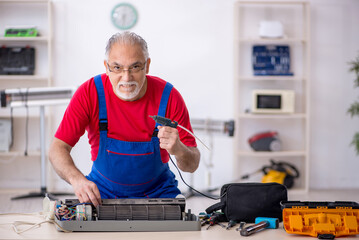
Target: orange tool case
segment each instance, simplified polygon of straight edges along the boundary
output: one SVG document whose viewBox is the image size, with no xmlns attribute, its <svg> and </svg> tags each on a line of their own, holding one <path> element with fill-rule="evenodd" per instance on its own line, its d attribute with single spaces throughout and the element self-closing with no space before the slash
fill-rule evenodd
<svg viewBox="0 0 359 240">
<path fill-rule="evenodd" d="M 355 202 L 335 201 L 337 202 L 312 202 L 290 201 L 282 201 L 281 205 L 283 212 L 283 225 L 286 232 L 292 234 L 308 235 L 322 239 L 332 239 L 335 237 L 354 235 L 359 234 L 359 204 Z"/>
</svg>

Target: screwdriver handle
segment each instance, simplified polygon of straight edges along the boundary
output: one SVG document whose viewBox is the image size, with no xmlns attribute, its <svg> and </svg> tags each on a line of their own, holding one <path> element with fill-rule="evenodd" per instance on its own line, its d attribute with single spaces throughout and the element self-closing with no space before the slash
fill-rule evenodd
<svg viewBox="0 0 359 240">
<path fill-rule="evenodd" d="M 256 233 L 256 232 L 269 226 L 269 222 L 265 221 L 261 221 L 263 222 L 260 222 L 256 224 L 252 225 L 242 229 L 240 232 L 241 236 L 248 236 L 254 233 Z"/>
</svg>

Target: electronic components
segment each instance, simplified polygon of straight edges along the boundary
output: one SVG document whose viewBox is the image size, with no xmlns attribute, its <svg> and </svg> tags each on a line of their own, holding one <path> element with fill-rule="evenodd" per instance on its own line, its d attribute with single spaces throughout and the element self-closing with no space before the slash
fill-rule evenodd
<svg viewBox="0 0 359 240">
<path fill-rule="evenodd" d="M 93 212 L 92 211 L 92 205 L 84 203 L 82 204 L 80 203 L 76 205 L 70 206 L 64 204 L 60 201 L 56 201 L 55 216 L 57 220 L 64 221 L 76 220 L 79 221 L 91 221 L 92 219 Z"/>
<path fill-rule="evenodd" d="M 191 213 L 191 211 L 185 212 L 185 199 L 179 198 L 152 198 L 148 199 L 102 199 L 102 204 L 95 208 L 91 203 L 81 203 L 76 199 L 66 199 L 65 202 L 61 201 L 56 201 L 55 206 L 55 221 L 59 230 L 64 231 L 146 231 L 199 231 L 201 227 L 198 217 Z"/>
<path fill-rule="evenodd" d="M 77 205 L 76 208 L 76 219 L 80 221 L 85 221 L 83 220 L 91 221 L 92 219 L 92 206 L 90 205 Z"/>
</svg>

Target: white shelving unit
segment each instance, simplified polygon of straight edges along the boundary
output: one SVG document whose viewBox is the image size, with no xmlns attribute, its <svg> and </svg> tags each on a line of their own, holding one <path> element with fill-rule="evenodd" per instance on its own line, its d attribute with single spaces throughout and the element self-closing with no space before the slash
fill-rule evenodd
<svg viewBox="0 0 359 240">
<path fill-rule="evenodd" d="M 0 0 L 0 46 L 29 46 L 35 48 L 35 74 L 26 76 L 24 75 L 12 75 L 10 76 L 0 75 L 0 83 L 1 89 L 11 87 L 18 87 L 51 86 L 52 80 L 51 78 L 52 74 L 52 22 L 51 0 Z M 18 25 L 27 25 L 36 26 L 40 35 L 36 37 L 4 37 L 5 29 L 8 26 L 15 26 Z"/>
<path fill-rule="evenodd" d="M 252 172 L 270 164 L 269 159 L 287 162 L 297 167 L 301 176 L 295 180 L 295 184 L 291 191 L 308 191 L 309 183 L 309 130 L 310 126 L 309 117 L 310 111 L 309 106 L 310 86 L 310 7 L 308 2 L 304 1 L 239 1 L 234 4 L 234 84 L 236 128 L 235 137 L 235 169 L 238 177 Z M 291 64 L 291 71 L 295 74 L 292 76 L 254 76 L 252 64 L 252 49 L 254 45 L 286 45 L 290 46 Z M 250 113 L 252 102 L 251 89 L 274 89 L 293 90 L 295 94 L 295 112 L 290 114 L 258 114 Z M 258 152 L 251 149 L 247 141 L 253 135 L 267 130 L 278 131 L 283 150 L 274 152 Z M 279 21 L 284 25 L 284 38 L 259 38 L 259 22 L 264 21 Z"/>
<path fill-rule="evenodd" d="M 35 70 L 34 75 L 0 75 L 0 90 L 13 88 L 48 87 L 52 85 L 52 7 L 51 0 L 0 0 L 0 46 L 13 47 L 23 47 L 27 46 L 35 48 Z M 23 131 L 27 115 L 28 113 L 31 124 L 38 124 L 39 120 L 39 112 L 38 108 L 29 107 L 28 112 L 23 108 L 15 108 L 13 113 L 14 121 L 14 133 L 15 137 L 23 139 L 25 135 L 23 132 L 19 134 L 19 131 Z M 39 34 L 37 37 L 4 37 L 6 26 L 36 26 Z M 0 152 L 0 157 L 6 158 L 10 156 L 16 156 L 23 153 L 23 147 L 15 144 L 13 148 L 8 152 Z M 40 155 L 39 146 L 36 144 L 29 143 L 29 156 L 37 157 Z M 0 111 L 0 118 L 5 118 L 10 119 L 10 112 L 9 108 L 2 108 Z M 29 136 L 32 133 L 30 128 Z M 28 141 L 31 142 L 31 136 Z M 48 116 L 46 121 L 49 121 Z M 35 134 L 38 135 L 37 131 Z"/>
</svg>

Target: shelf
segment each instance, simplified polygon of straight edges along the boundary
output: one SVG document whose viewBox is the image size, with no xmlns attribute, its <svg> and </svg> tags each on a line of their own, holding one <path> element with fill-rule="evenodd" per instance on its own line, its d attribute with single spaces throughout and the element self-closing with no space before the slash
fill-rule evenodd
<svg viewBox="0 0 359 240">
<path fill-rule="evenodd" d="M 35 75 L 0 75 L 0 81 L 12 81 L 16 80 L 20 81 L 24 80 L 29 81 L 48 81 L 49 79 L 49 78 L 45 76 Z"/>
<path fill-rule="evenodd" d="M 37 37 L 0 37 L 0 42 L 45 42 L 49 41 L 49 37 L 45 36 L 39 36 Z"/>
<path fill-rule="evenodd" d="M 302 174 L 299 183 L 291 192 L 307 192 L 309 185 L 309 155 L 310 98 L 310 3 L 306 1 L 259 1 L 241 0 L 234 3 L 234 35 L 233 39 L 234 51 L 234 91 L 235 101 L 234 112 L 237 126 L 234 141 L 234 169 L 239 175 L 243 174 L 244 169 L 249 168 L 255 169 L 264 159 L 289 158 Z M 255 76 L 253 69 L 253 49 L 254 45 L 285 45 L 290 47 L 290 71 L 295 75 L 289 76 Z M 271 113 L 270 105 L 266 105 L 266 99 L 262 99 L 264 106 L 268 106 L 268 113 L 255 113 L 248 111 L 254 100 L 251 91 L 256 89 L 270 89 L 289 90 L 295 92 L 295 101 L 289 102 L 295 111 L 294 113 Z M 253 133 L 269 127 L 273 129 L 280 128 L 286 141 L 285 151 L 267 152 L 254 151 L 248 147 L 247 140 Z M 259 26 L 264 21 L 280 21 L 284 27 L 280 38 L 267 38 L 261 37 Z"/>
<path fill-rule="evenodd" d="M 272 44 L 276 44 L 293 43 L 297 43 L 304 44 L 308 41 L 306 39 L 292 38 L 239 38 L 237 41 L 240 43 L 253 43 Z"/>
<path fill-rule="evenodd" d="M 29 151 L 27 156 L 24 155 L 24 150 L 19 150 L 17 151 L 1 152 L 0 151 L 0 156 L 1 158 L 10 157 L 40 157 L 40 151 L 34 151 L 36 150 L 30 151 Z"/>
<path fill-rule="evenodd" d="M 244 4 L 277 4 L 281 5 L 285 4 L 289 5 L 300 4 L 304 4 L 307 2 L 305 1 L 254 1 L 250 0 L 244 1 L 242 0 L 237 3 Z"/>
<path fill-rule="evenodd" d="M 265 152 L 245 151 L 239 151 L 238 154 L 239 156 L 256 157 L 264 157 L 268 158 L 281 157 L 298 157 L 305 156 L 307 152 L 303 151 L 285 151 L 269 152 Z"/>
<path fill-rule="evenodd" d="M 297 82 L 302 82 L 306 81 L 306 79 L 301 77 L 285 76 L 240 76 L 237 78 L 241 81 L 280 81 Z"/>
<path fill-rule="evenodd" d="M 39 100 L 35 101 L 35 100 L 30 101 L 25 104 L 25 102 L 14 103 L 10 105 L 12 106 L 10 107 L 16 108 L 20 107 L 21 108 L 25 107 L 26 105 L 29 107 L 48 106 L 53 105 L 67 105 L 70 101 L 70 99 L 51 99 L 47 100 Z"/>
<path fill-rule="evenodd" d="M 27 118 L 32 119 L 38 119 L 40 118 L 39 113 L 39 108 L 37 107 L 29 106 L 27 111 L 25 107 L 21 108 L 16 107 L 14 108 L 13 109 L 13 116 L 14 120 Z M 11 119 L 11 115 L 9 106 L 4 108 L 0 108 L 0 119 L 4 119 L 3 118 L 7 119 Z M 50 118 L 50 114 L 46 112 L 46 118 Z"/>
<path fill-rule="evenodd" d="M 49 0 L 0 0 L 0 3 L 45 3 L 49 2 Z"/>
<path fill-rule="evenodd" d="M 248 113 L 246 114 L 239 114 L 238 118 L 243 119 L 304 119 L 307 117 L 306 114 L 302 113 L 288 114 L 280 114 L 282 115 L 276 114 L 252 114 Z"/>
</svg>

